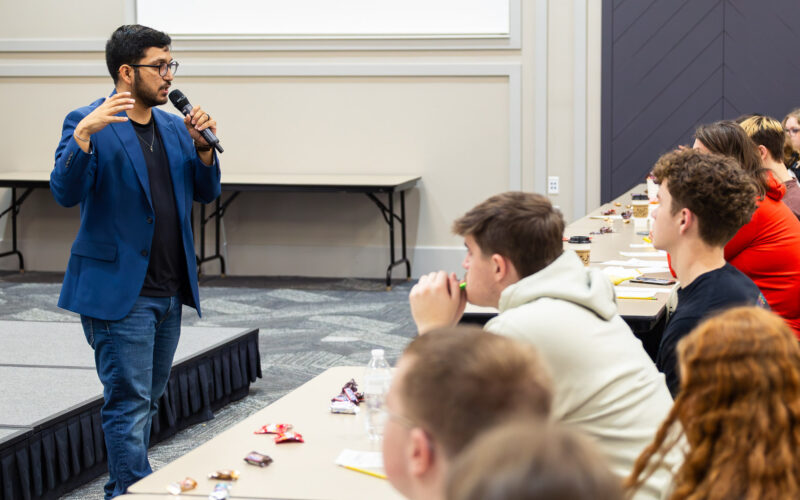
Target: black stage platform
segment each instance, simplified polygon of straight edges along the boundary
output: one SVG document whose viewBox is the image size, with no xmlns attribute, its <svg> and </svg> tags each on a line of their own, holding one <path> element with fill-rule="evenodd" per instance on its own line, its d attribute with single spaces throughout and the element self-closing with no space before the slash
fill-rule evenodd
<svg viewBox="0 0 800 500">
<path fill-rule="evenodd" d="M 8 500 L 46 499 L 55 498 L 106 471 L 105 449 L 99 413 L 102 403 L 102 388 L 94 368 L 93 352 L 87 344 L 80 324 L 24 321 L 0 321 L 0 479 L 0 498 Z M 154 420 L 151 443 L 155 443 L 192 424 L 213 418 L 213 411 L 248 394 L 250 383 L 262 376 L 258 343 L 258 329 L 183 327 L 181 337 L 167 390 L 161 401 L 159 412 Z"/>
</svg>

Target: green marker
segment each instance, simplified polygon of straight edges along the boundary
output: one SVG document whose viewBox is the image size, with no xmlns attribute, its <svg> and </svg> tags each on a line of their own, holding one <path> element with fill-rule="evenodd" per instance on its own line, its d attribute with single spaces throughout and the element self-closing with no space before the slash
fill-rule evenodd
<svg viewBox="0 0 800 500">
<path fill-rule="evenodd" d="M 459 288 L 463 290 L 464 289 L 465 289 L 467 284 L 465 283 L 467 282 L 462 282 L 461 284 L 460 282 Z"/>
</svg>

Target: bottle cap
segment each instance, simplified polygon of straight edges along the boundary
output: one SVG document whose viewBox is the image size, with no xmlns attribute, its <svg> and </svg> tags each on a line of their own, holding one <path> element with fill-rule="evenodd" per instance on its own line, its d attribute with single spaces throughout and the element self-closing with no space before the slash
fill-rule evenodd
<svg viewBox="0 0 800 500">
<path fill-rule="evenodd" d="M 384 355 L 384 349 L 372 349 L 371 351 L 371 355 L 374 357 L 383 357 Z"/>
</svg>

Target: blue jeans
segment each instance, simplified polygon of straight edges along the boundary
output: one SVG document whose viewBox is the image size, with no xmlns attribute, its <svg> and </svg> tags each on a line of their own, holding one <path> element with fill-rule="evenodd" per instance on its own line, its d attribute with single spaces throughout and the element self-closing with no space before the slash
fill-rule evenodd
<svg viewBox="0 0 800 500">
<path fill-rule="evenodd" d="M 101 410 L 102 424 L 108 456 L 109 480 L 105 487 L 106 500 L 125 493 L 128 486 L 152 472 L 147 456 L 152 419 L 158 408 L 158 401 L 165 391 L 174 355 L 180 335 L 181 313 L 180 297 L 150 297 L 140 296 L 126 317 L 117 321 L 100 320 L 81 315 L 81 320 L 87 341 L 94 350 L 97 373 L 104 388 L 104 403 Z"/>
</svg>

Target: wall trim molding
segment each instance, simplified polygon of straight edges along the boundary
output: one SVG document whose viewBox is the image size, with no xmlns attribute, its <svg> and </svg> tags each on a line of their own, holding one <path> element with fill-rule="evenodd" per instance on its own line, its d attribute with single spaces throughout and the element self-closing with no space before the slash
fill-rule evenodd
<svg viewBox="0 0 800 500">
<path fill-rule="evenodd" d="M 226 259 L 227 275 L 236 275 L 242 272 L 236 268 L 244 267 L 248 270 L 243 274 L 332 277 L 384 278 L 388 261 L 388 247 L 378 246 L 329 246 L 325 247 L 305 245 L 237 245 L 228 248 Z M 412 266 L 412 279 L 418 279 L 421 275 L 440 270 L 464 274 L 461 265 L 465 255 L 464 246 L 418 246 L 409 248 L 408 252 Z M 405 266 L 398 266 L 393 271 L 393 281 L 402 282 L 405 277 Z M 203 273 L 212 275 L 218 272 L 218 263 L 213 262 L 203 266 Z M 262 267 L 253 270 L 253 261 L 261 262 Z M 320 258 L 321 252 L 326 258 Z"/>
<path fill-rule="evenodd" d="M 548 161 L 548 25 L 548 0 L 536 0 L 535 23 L 535 31 L 534 64 L 535 68 L 534 97 L 535 122 L 534 129 L 534 186 L 541 193 L 547 193 Z"/>
<path fill-rule="evenodd" d="M 573 221 L 587 214 L 587 147 L 588 135 L 587 130 L 588 108 L 588 75 L 588 11 L 587 0 L 574 0 L 574 25 L 573 108 L 573 125 L 574 129 L 573 154 Z"/>
<path fill-rule="evenodd" d="M 509 34 L 464 36 L 459 35 L 393 36 L 301 36 L 294 37 L 282 36 L 226 36 L 222 37 L 173 35 L 173 51 L 179 52 L 282 51 L 404 51 L 467 50 L 520 50 L 522 35 L 521 18 L 522 0 L 509 0 Z M 104 52 L 106 38 L 71 39 L 38 38 L 0 38 L 0 52 Z M 136 22 L 136 0 L 125 0 L 123 20 L 128 25 Z"/>
<path fill-rule="evenodd" d="M 522 138 L 522 97 L 521 64 L 517 63 L 400 63 L 384 64 L 362 63 L 341 64 L 331 63 L 295 63 L 277 64 L 265 63 L 194 63 L 181 68 L 181 77 L 324 77 L 372 77 L 379 76 L 412 77 L 446 76 L 467 77 L 496 76 L 508 78 L 509 152 L 508 174 L 509 178 L 508 190 L 522 190 L 522 169 L 521 160 Z M 70 64 L 42 62 L 34 63 L 0 64 L 0 78 L 57 77 L 107 77 L 107 70 L 103 61 Z"/>
</svg>

